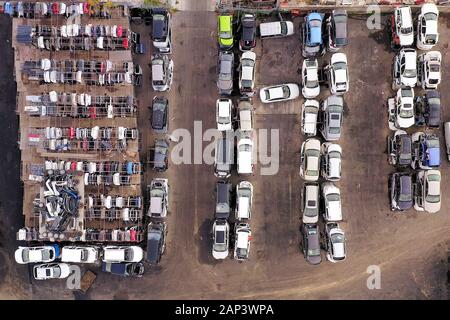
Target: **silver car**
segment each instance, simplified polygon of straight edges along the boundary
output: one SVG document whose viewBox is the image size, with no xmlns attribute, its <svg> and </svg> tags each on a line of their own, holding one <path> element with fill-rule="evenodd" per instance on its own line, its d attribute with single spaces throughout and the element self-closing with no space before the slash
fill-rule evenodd
<svg viewBox="0 0 450 320">
<path fill-rule="evenodd" d="M 321 103 L 322 119 L 321 132 L 326 141 L 334 141 L 339 140 L 340 136 L 341 136 L 343 117 L 344 102 L 342 96 L 331 95 Z"/>
<path fill-rule="evenodd" d="M 234 56 L 232 52 L 228 52 L 220 52 L 219 54 L 218 71 L 218 75 L 217 86 L 219 90 L 219 94 L 226 95 L 231 95 L 233 88 L 234 66 Z"/>
</svg>

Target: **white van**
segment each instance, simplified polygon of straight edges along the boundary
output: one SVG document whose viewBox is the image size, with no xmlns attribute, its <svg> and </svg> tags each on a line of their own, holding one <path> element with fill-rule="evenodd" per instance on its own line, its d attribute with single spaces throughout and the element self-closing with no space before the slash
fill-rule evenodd
<svg viewBox="0 0 450 320">
<path fill-rule="evenodd" d="M 95 263 L 99 258 L 99 247 L 88 246 L 84 247 L 78 246 L 66 246 L 62 248 L 61 262 L 82 263 Z"/>
<path fill-rule="evenodd" d="M 275 22 L 272 22 L 262 23 L 259 25 L 260 37 L 261 39 L 270 38 L 286 37 L 294 34 L 294 27 L 293 22 L 289 21 L 279 21 Z"/>
<path fill-rule="evenodd" d="M 244 135 L 239 138 L 237 148 L 237 168 L 238 174 L 242 174 L 247 175 L 253 173 L 253 143 L 251 135 Z"/>
</svg>

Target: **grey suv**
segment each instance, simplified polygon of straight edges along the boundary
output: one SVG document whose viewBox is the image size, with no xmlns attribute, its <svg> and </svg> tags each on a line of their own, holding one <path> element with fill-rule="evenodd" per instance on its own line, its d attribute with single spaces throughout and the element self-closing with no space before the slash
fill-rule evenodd
<svg viewBox="0 0 450 320">
<path fill-rule="evenodd" d="M 216 184 L 216 206 L 215 215 L 216 219 L 228 219 L 230 215 L 231 211 L 231 205 L 232 187 L 231 183 L 224 181 L 218 181 Z"/>
</svg>

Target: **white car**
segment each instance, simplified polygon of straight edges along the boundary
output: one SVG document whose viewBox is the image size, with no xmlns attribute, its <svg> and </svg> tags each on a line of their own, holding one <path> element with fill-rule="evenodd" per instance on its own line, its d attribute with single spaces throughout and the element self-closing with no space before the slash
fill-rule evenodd
<svg viewBox="0 0 450 320">
<path fill-rule="evenodd" d="M 214 221 L 213 228 L 213 242 L 212 255 L 215 259 L 219 260 L 226 259 L 229 253 L 229 225 L 226 219 L 219 219 Z"/>
<path fill-rule="evenodd" d="M 297 84 L 291 83 L 287 83 L 289 84 L 284 84 L 271 86 L 260 89 L 260 99 L 262 103 L 267 103 L 278 102 L 296 99 L 299 95 L 299 88 Z"/>
<path fill-rule="evenodd" d="M 435 213 L 441 210 L 441 175 L 439 170 L 422 170 L 417 173 L 415 193 L 415 199 L 414 208 L 419 211 L 425 211 L 431 213 Z"/>
<path fill-rule="evenodd" d="M 321 154 L 322 164 L 321 173 L 323 178 L 330 181 L 339 181 L 341 178 L 342 149 L 340 145 L 334 143 L 326 142 L 321 145 Z"/>
<path fill-rule="evenodd" d="M 415 49 L 405 48 L 400 50 L 398 54 L 395 56 L 393 70 L 393 89 L 395 90 L 401 87 L 414 87 L 417 82 L 417 54 Z"/>
<path fill-rule="evenodd" d="M 254 92 L 255 81 L 256 59 L 256 54 L 251 51 L 246 51 L 242 53 L 240 62 L 239 83 L 239 87 L 241 95 L 253 96 Z"/>
<path fill-rule="evenodd" d="M 79 263 L 95 263 L 99 258 L 99 247 L 89 246 L 84 247 L 78 246 L 66 246 L 62 248 L 61 260 L 62 262 Z"/>
<path fill-rule="evenodd" d="M 305 183 L 303 189 L 302 201 L 301 205 L 302 215 L 302 222 L 305 224 L 314 224 L 318 222 L 319 212 L 319 192 L 320 192 L 318 183 L 315 182 L 311 183 Z"/>
<path fill-rule="evenodd" d="M 234 257 L 236 260 L 243 261 L 248 260 L 249 256 L 251 239 L 251 231 L 249 223 L 237 223 L 235 229 L 235 240 Z"/>
<path fill-rule="evenodd" d="M 346 258 L 346 240 L 344 231 L 341 229 L 337 223 L 327 223 L 325 229 L 326 240 L 327 248 L 327 259 L 331 262 L 335 263 L 340 261 L 344 261 Z"/>
<path fill-rule="evenodd" d="M 397 92 L 394 104 L 395 123 L 396 127 L 401 128 L 408 128 L 414 125 L 415 121 L 414 112 L 414 90 L 411 88 L 400 88 Z"/>
<path fill-rule="evenodd" d="M 326 182 L 322 184 L 322 195 L 324 203 L 324 210 L 323 214 L 325 221 L 329 222 L 333 222 L 342 221 L 342 209 L 340 189 L 331 182 Z"/>
<path fill-rule="evenodd" d="M 249 132 L 253 130 L 253 107 L 250 101 L 245 100 L 241 100 L 239 103 L 238 107 L 239 111 L 239 130 L 241 131 L 245 131 Z"/>
<path fill-rule="evenodd" d="M 321 145 L 319 140 L 315 138 L 310 138 L 302 143 L 301 150 L 301 155 L 300 176 L 306 181 L 316 181 L 319 179 L 320 161 L 320 149 Z"/>
<path fill-rule="evenodd" d="M 316 97 L 320 94 L 319 73 L 319 68 L 317 59 L 304 59 L 302 65 L 302 93 L 304 97 L 308 99 L 312 99 Z"/>
<path fill-rule="evenodd" d="M 347 61 L 346 55 L 343 53 L 334 53 L 331 58 L 330 64 L 324 69 L 327 71 L 330 90 L 332 94 L 338 95 L 342 95 L 347 92 L 348 92 L 349 88 L 349 77 Z"/>
<path fill-rule="evenodd" d="M 232 107 L 233 107 L 231 99 L 225 98 L 221 98 L 216 101 L 216 117 L 217 129 L 220 131 L 227 131 L 232 130 Z"/>
<path fill-rule="evenodd" d="M 248 175 L 253 173 L 253 142 L 252 138 L 250 134 L 243 134 L 243 132 L 239 132 L 241 133 L 237 144 L 237 170 L 238 174 Z"/>
<path fill-rule="evenodd" d="M 416 45 L 418 49 L 423 50 L 429 50 L 433 48 L 433 46 L 437 44 L 439 38 L 438 27 L 438 23 L 439 13 L 438 9 L 436 5 L 432 3 L 427 3 L 422 5 L 421 10 L 418 16 L 417 21 L 417 36 Z"/>
<path fill-rule="evenodd" d="M 151 184 L 147 188 L 148 194 L 150 201 L 149 207 L 147 215 L 151 217 L 155 217 L 166 218 L 169 208 L 169 188 L 168 179 L 160 178 L 156 178 L 151 181 Z"/>
<path fill-rule="evenodd" d="M 137 246 L 106 246 L 103 250 L 103 261 L 112 263 L 133 262 L 140 262 L 143 258 L 143 251 L 141 247 Z"/>
<path fill-rule="evenodd" d="M 315 136 L 317 132 L 317 128 L 319 109 L 319 102 L 315 100 L 306 100 L 302 106 L 302 110 L 301 129 L 302 134 L 309 136 Z"/>
<path fill-rule="evenodd" d="M 173 72 L 174 64 L 172 59 L 170 59 L 168 55 L 153 54 L 151 62 L 152 72 L 152 86 L 153 90 L 158 91 L 166 91 L 170 90 L 173 78 Z"/>
<path fill-rule="evenodd" d="M 19 247 L 15 252 L 15 258 L 16 262 L 20 264 L 35 263 L 41 263 L 41 262 L 45 263 L 52 262 L 60 256 L 60 251 L 59 246 L 55 245 L 51 246 L 47 246 L 27 247 Z"/>
<path fill-rule="evenodd" d="M 250 220 L 251 218 L 252 205 L 253 195 L 253 187 L 251 183 L 247 181 L 241 181 L 236 187 L 236 205 L 235 216 L 237 220 L 244 220 L 242 219 Z"/>
<path fill-rule="evenodd" d="M 70 274 L 70 266 L 65 263 L 52 263 L 48 264 L 35 265 L 33 268 L 33 275 L 34 279 L 38 280 L 57 279 L 62 279 L 67 278 Z"/>
<path fill-rule="evenodd" d="M 419 72 L 418 85 L 425 89 L 437 89 L 437 88 L 441 81 L 441 64 L 442 56 L 439 51 L 430 51 L 419 56 L 418 62 L 419 68 Z"/>
<path fill-rule="evenodd" d="M 394 14 L 395 32 L 399 39 L 399 45 L 403 47 L 405 46 L 409 46 L 413 45 L 414 41 L 413 24 L 411 9 L 409 6 L 401 6 L 395 8 Z"/>
</svg>

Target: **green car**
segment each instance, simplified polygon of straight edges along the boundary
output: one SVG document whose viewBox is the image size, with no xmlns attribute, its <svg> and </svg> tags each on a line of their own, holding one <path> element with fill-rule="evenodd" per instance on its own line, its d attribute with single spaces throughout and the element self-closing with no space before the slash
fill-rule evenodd
<svg viewBox="0 0 450 320">
<path fill-rule="evenodd" d="M 232 28 L 232 15 L 220 15 L 218 18 L 218 40 L 220 48 L 225 50 L 233 48 L 232 47 L 234 42 Z"/>
</svg>

